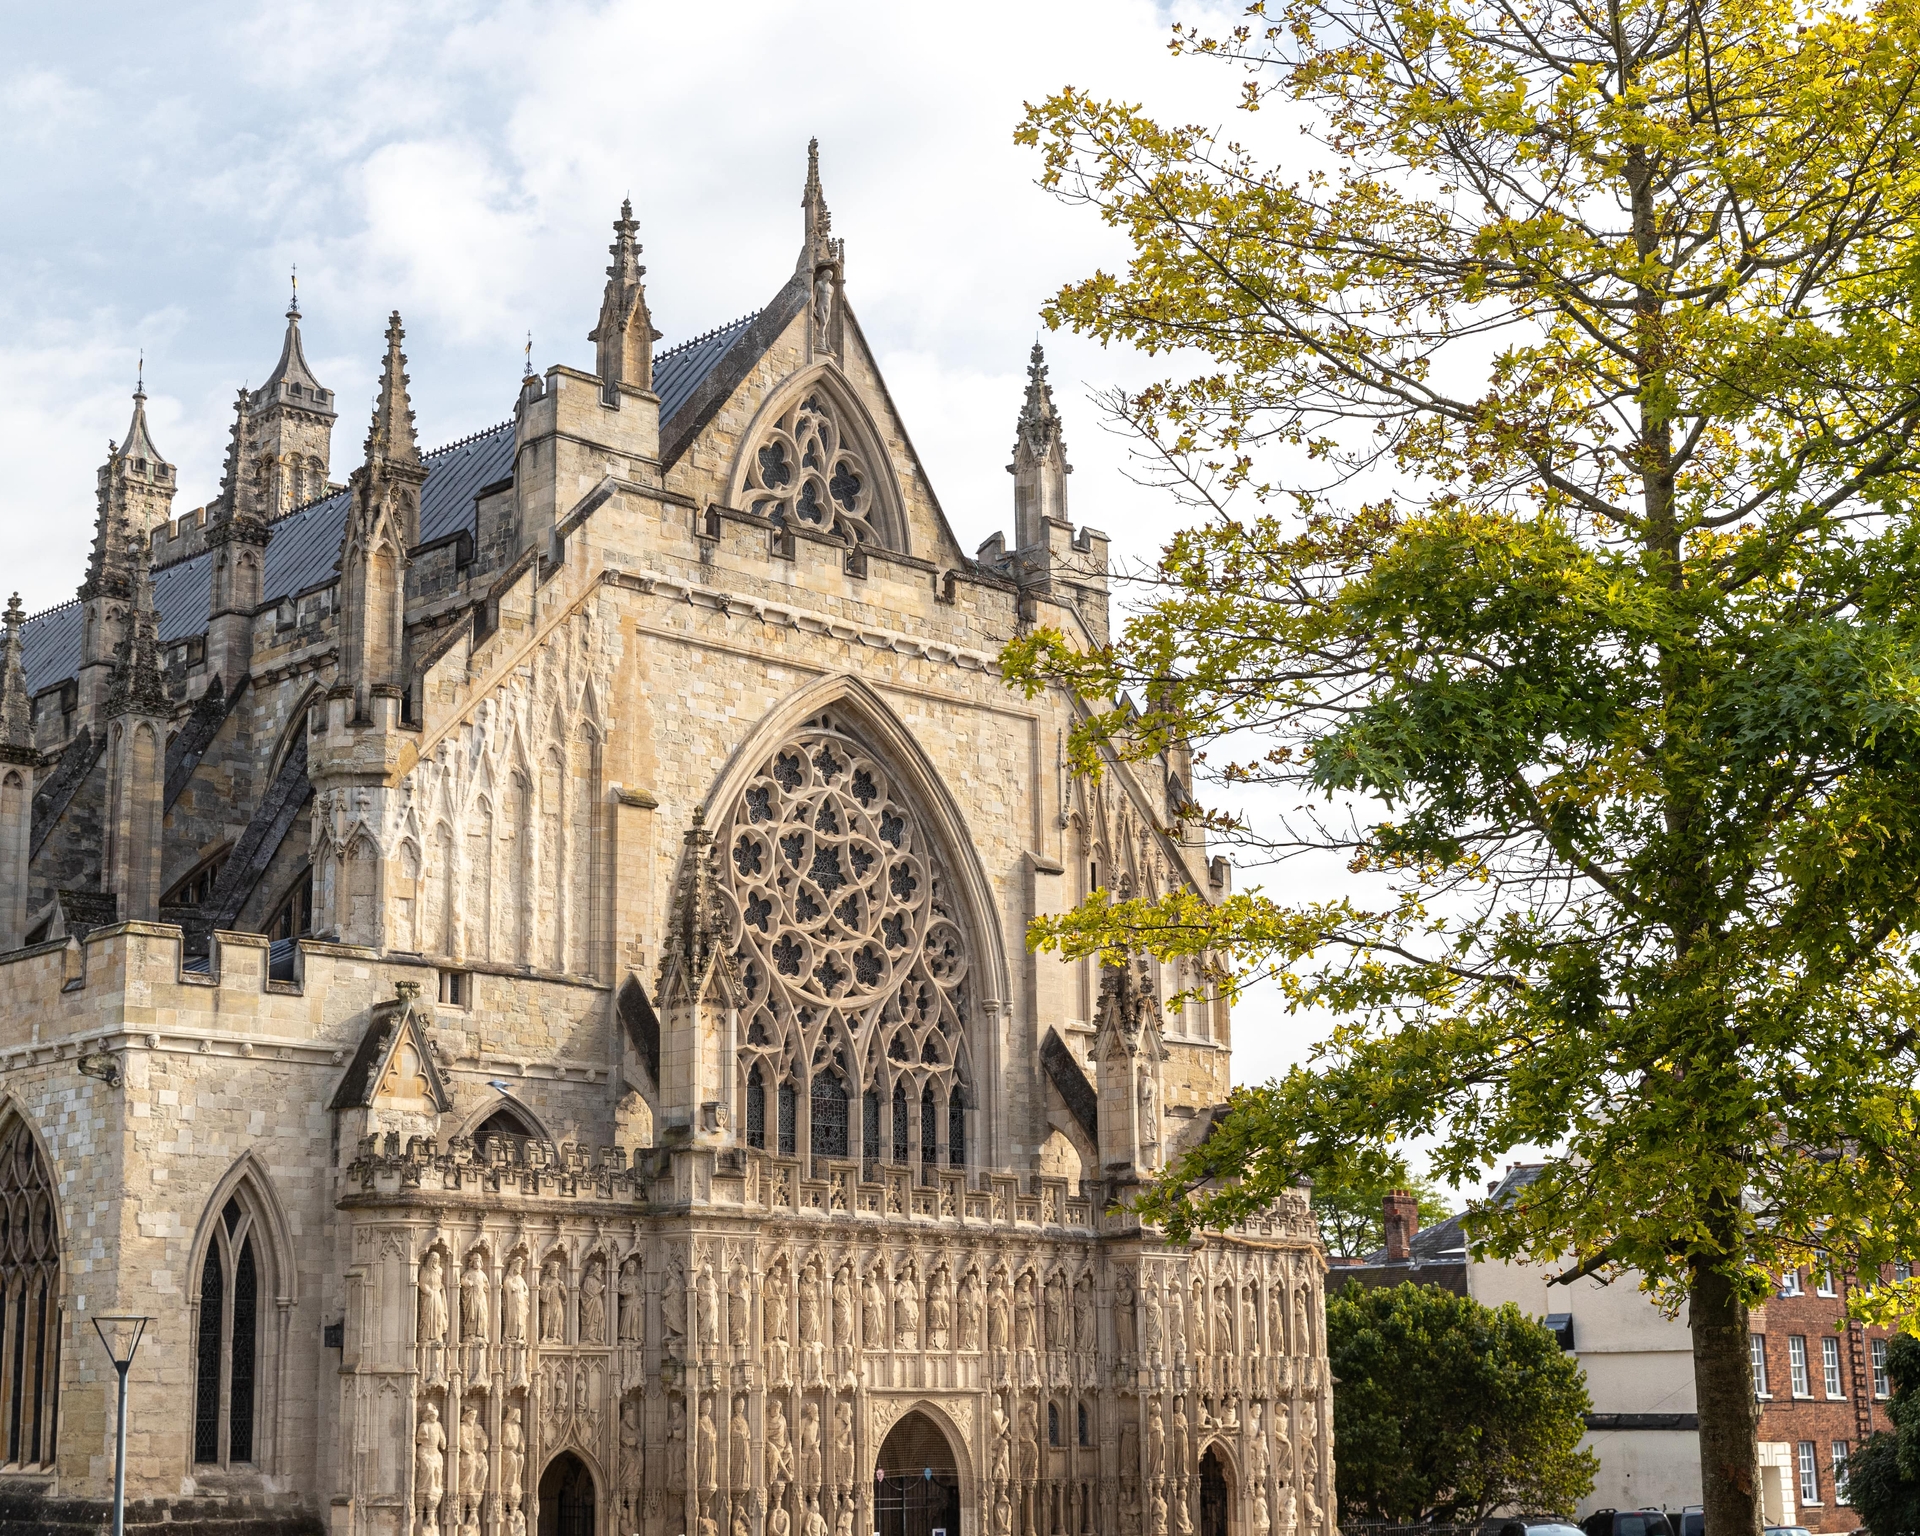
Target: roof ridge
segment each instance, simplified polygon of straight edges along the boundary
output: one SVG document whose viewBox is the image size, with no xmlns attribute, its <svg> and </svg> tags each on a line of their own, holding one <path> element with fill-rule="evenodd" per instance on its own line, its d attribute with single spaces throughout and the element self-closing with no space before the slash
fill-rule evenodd
<svg viewBox="0 0 1920 1536">
<path fill-rule="evenodd" d="M 23 627 L 41 618 L 69 607 L 78 607 L 81 600 L 77 597 L 65 599 L 46 608 L 27 615 L 22 622 Z"/>
<path fill-rule="evenodd" d="M 465 447 L 482 438 L 488 437 L 514 425 L 510 419 L 485 428 L 477 430 L 442 447 L 431 450 L 422 455 L 423 459 L 438 457 Z"/>
<path fill-rule="evenodd" d="M 706 332 L 689 338 L 656 354 L 655 363 L 677 354 L 738 326 L 751 321 L 757 317 L 761 311 L 756 309 L 728 322 L 713 328 Z"/>
</svg>

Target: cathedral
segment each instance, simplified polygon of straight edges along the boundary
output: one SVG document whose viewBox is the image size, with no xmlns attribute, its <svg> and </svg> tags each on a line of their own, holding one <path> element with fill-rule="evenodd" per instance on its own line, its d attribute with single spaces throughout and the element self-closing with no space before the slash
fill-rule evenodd
<svg viewBox="0 0 1920 1536">
<path fill-rule="evenodd" d="M 1190 971 L 1031 955 L 1027 924 L 1100 892 L 1225 894 L 1231 875 L 1189 816 L 1191 764 L 1177 752 L 1077 775 L 1065 747 L 1085 700 L 1008 689 L 997 652 L 1034 625 L 1098 646 L 1109 632 L 1107 539 L 1070 519 L 1063 429 L 1036 344 L 1012 448 L 1012 534 L 960 549 L 849 302 L 845 258 L 810 154 L 798 263 L 761 309 L 669 347 L 651 323 L 631 208 L 615 221 L 590 371 L 528 367 L 506 421 L 435 450 L 416 441 L 401 317 L 392 315 L 363 447 L 335 481 L 337 400 L 306 359 L 297 302 L 267 382 L 237 395 L 218 498 L 186 512 L 136 391 L 131 422 L 97 474 L 95 536 L 77 599 L 30 617 L 8 607 L 0 668 L 0 1526 L 29 1534 L 100 1531 L 114 1488 L 116 1376 L 92 1320 L 131 1313 L 149 1319 L 128 1377 L 127 1524 L 225 1536 L 1336 1536 L 1321 1253 L 1303 1189 L 1244 1227 L 1173 1247 L 1129 1210 L 1140 1184 L 1208 1130 L 1229 1086 L 1229 1015 Z"/>
</svg>

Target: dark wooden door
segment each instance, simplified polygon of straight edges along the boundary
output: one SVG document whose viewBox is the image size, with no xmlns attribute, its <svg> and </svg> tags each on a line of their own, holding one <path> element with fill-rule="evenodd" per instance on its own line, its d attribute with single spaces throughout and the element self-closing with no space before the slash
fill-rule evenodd
<svg viewBox="0 0 1920 1536">
<path fill-rule="evenodd" d="M 1210 1449 L 1201 1462 L 1199 1536 L 1229 1536 L 1229 1492 L 1223 1466 L 1217 1455 Z"/>
<path fill-rule="evenodd" d="M 583 1463 L 570 1453 L 562 1453 L 549 1464 L 540 1481 L 539 1536 L 596 1536 L 594 1486 L 591 1474 Z"/>
<path fill-rule="evenodd" d="M 958 1480 L 952 1474 L 936 1471 L 929 1477 L 924 1469 L 907 1476 L 876 1478 L 874 1528 L 880 1536 L 933 1536 L 934 1531 L 944 1531 L 947 1536 L 960 1536 Z"/>
</svg>

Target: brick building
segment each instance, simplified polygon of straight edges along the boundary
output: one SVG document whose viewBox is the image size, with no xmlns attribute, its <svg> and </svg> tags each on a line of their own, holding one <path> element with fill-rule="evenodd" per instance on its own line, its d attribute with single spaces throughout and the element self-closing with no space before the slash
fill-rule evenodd
<svg viewBox="0 0 1920 1536">
<path fill-rule="evenodd" d="M 1801 1525 L 1818 1532 L 1851 1532 L 1861 1523 L 1844 1500 L 1846 1459 L 1872 1433 L 1892 1428 L 1884 1409 L 1889 1392 L 1884 1360 L 1889 1329 L 1863 1326 L 1845 1315 L 1852 1277 L 1802 1269 L 1784 1276 L 1766 1307 L 1753 1310 L 1750 1321 L 1755 1387 L 1762 1403 L 1760 1431 L 1763 1499 L 1768 1523 Z"/>
</svg>

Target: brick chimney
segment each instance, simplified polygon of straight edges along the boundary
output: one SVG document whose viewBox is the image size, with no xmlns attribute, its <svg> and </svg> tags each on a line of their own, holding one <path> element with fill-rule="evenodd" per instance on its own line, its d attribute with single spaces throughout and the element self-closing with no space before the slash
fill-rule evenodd
<svg viewBox="0 0 1920 1536">
<path fill-rule="evenodd" d="M 1405 1190 L 1395 1190 L 1383 1198 L 1383 1210 L 1386 1258 L 1388 1262 L 1407 1262 L 1411 1256 L 1411 1241 L 1419 1226 L 1417 1199 Z"/>
</svg>

